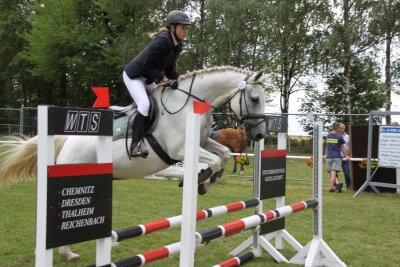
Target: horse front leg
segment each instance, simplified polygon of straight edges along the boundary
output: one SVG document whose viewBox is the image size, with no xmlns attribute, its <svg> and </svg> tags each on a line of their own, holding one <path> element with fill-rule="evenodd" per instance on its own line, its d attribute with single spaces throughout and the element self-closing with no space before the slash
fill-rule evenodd
<svg viewBox="0 0 400 267">
<path fill-rule="evenodd" d="M 227 163 L 230 157 L 230 152 L 228 148 L 218 143 L 210 138 L 208 138 L 206 144 L 200 150 L 199 161 L 205 163 L 209 165 L 212 172 L 210 178 L 199 184 L 198 192 L 202 195 L 209 191 L 211 187 L 214 183 L 219 181 L 225 169 Z"/>
<path fill-rule="evenodd" d="M 244 173 L 244 165 L 242 164 L 240 164 L 240 175 L 243 175 Z"/>
</svg>

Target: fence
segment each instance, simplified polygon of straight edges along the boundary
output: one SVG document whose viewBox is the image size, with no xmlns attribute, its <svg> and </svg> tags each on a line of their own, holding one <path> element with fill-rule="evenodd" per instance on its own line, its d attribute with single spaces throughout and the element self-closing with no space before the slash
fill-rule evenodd
<svg viewBox="0 0 400 267">
<path fill-rule="evenodd" d="M 307 164 L 307 159 L 311 157 L 312 153 L 312 140 L 311 129 L 305 114 L 287 114 L 288 118 L 288 137 L 287 150 L 288 154 L 287 167 L 287 178 L 292 179 L 311 180 L 311 169 Z M 19 134 L 30 136 L 36 135 L 37 131 L 36 126 L 37 114 L 37 109 L 29 107 L 22 107 L 18 109 L 4 108 L 0 108 L 0 136 Z M 337 114 L 315 114 L 314 116 L 324 122 L 324 130 L 328 133 L 330 125 L 334 121 L 344 122 L 347 126 L 350 120 L 356 125 L 368 125 L 368 114 L 353 114 L 349 115 Z M 217 123 L 218 128 L 234 127 L 235 123 L 230 121 L 230 119 L 223 116 L 222 114 L 216 113 L 213 118 Z M 232 174 L 230 165 L 226 171 L 226 175 L 237 177 L 253 177 L 252 158 L 250 158 L 250 166 L 245 167 L 244 175 L 240 175 Z M 277 135 L 272 134 L 265 137 L 265 149 L 277 149 Z M 375 119 L 379 124 L 382 119 L 381 117 L 376 117 Z M 251 147 L 251 141 L 247 144 Z"/>
<path fill-rule="evenodd" d="M 0 108 L 0 136 L 11 135 L 17 134 L 29 136 L 33 136 L 37 134 L 37 108 L 23 107 L 23 105 L 20 109 L 6 108 Z"/>
</svg>

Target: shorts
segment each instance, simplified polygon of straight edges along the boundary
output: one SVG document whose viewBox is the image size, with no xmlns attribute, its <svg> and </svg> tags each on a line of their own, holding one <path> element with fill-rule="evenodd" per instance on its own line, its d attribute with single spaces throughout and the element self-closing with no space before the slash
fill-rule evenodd
<svg viewBox="0 0 400 267">
<path fill-rule="evenodd" d="M 327 165 L 327 171 L 329 172 L 334 171 L 339 172 L 341 170 L 341 166 L 342 160 L 341 158 L 335 158 L 331 159 L 327 159 L 326 161 Z"/>
</svg>

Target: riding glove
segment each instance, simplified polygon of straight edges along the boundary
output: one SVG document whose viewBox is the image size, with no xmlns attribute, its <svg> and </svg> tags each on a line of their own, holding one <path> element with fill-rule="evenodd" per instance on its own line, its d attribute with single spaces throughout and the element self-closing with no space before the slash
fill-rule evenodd
<svg viewBox="0 0 400 267">
<path fill-rule="evenodd" d="M 173 89 L 177 89 L 178 87 L 178 81 L 176 80 L 169 80 L 168 82 L 168 86 L 172 88 Z"/>
</svg>

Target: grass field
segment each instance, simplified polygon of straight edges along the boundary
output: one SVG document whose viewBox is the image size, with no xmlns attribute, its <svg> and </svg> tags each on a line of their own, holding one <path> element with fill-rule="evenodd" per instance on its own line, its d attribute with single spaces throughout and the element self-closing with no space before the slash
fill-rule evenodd
<svg viewBox="0 0 400 267">
<path fill-rule="evenodd" d="M 327 184 L 324 184 L 323 215 L 324 240 L 348 266 L 400 266 L 400 197 L 395 194 L 382 194 L 364 193 L 353 199 L 353 192 L 327 193 Z M 36 191 L 35 182 L 25 182 L 20 184 L 10 185 L 0 189 L 0 267 L 23 267 L 34 266 Z M 113 230 L 180 214 L 182 193 L 177 181 L 161 181 L 141 179 L 126 181 L 116 181 L 113 185 Z M 251 179 L 225 178 L 216 186 L 207 195 L 198 197 L 198 209 L 216 206 L 227 203 L 251 198 L 252 184 Z M 172 243 L 179 241 L 180 230 L 170 230 L 143 237 L 122 242 L 113 249 L 112 259 L 115 261 Z M 248 231 L 235 236 L 213 242 L 199 249 L 196 254 L 195 266 L 210 266 L 230 258 L 226 254 L 250 236 L 252 232 Z M 289 216 L 286 221 L 286 228 L 303 246 L 312 239 L 312 210 Z M 85 266 L 95 262 L 95 241 L 90 241 L 71 246 L 73 250 L 81 255 L 81 262 L 69 263 L 54 252 L 54 266 Z M 286 203 L 290 203 L 311 198 L 311 182 L 288 181 Z M 213 218 L 199 223 L 197 229 L 201 230 L 242 217 L 250 216 L 252 212 L 248 210 L 217 218 Z M 288 264 L 278 264 L 265 252 L 262 256 L 244 266 L 254 267 L 263 266 L 292 266 Z M 163 261 L 153 263 L 149 266 L 179 266 L 179 258 L 175 256 Z M 289 259 L 296 252 L 287 245 L 281 252 Z M 275 201 L 265 201 L 265 210 L 274 207 Z"/>
</svg>

